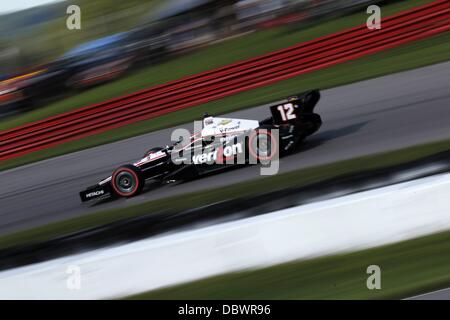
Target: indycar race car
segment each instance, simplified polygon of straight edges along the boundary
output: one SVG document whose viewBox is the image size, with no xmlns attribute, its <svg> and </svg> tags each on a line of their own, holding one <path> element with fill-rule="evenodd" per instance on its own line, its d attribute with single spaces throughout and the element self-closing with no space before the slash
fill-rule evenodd
<svg viewBox="0 0 450 320">
<path fill-rule="evenodd" d="M 219 170 L 231 165 L 244 165 L 260 163 L 265 165 L 269 162 L 294 150 L 304 139 L 317 131 L 322 123 L 321 117 L 313 110 L 320 98 L 319 90 L 312 90 L 288 98 L 285 102 L 269 107 L 272 116 L 262 121 L 216 117 L 205 115 L 200 130 L 184 139 L 180 139 L 171 146 L 152 148 L 145 153 L 143 158 L 132 164 L 127 164 L 118 168 L 108 177 L 79 193 L 82 202 L 116 196 L 123 197 L 133 197 L 142 192 L 146 182 L 151 180 L 161 183 L 190 180 L 199 176 Z"/>
</svg>

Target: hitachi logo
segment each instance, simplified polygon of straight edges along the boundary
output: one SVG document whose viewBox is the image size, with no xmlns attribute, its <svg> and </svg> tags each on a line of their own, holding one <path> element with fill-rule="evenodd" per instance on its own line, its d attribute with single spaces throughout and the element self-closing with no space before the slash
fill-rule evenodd
<svg viewBox="0 0 450 320">
<path fill-rule="evenodd" d="M 104 194 L 104 190 L 98 190 L 100 191 L 95 191 L 88 194 L 86 194 L 86 198 L 97 196 L 102 195 Z"/>
<path fill-rule="evenodd" d="M 216 150 L 198 155 L 194 155 L 192 158 L 193 163 L 196 164 L 201 164 L 208 163 L 210 164 L 216 162 L 218 153 L 220 149 L 216 149 Z M 233 145 L 224 147 L 223 150 L 223 156 L 226 158 L 230 157 L 243 152 L 243 149 L 241 143 L 238 143 Z"/>
</svg>

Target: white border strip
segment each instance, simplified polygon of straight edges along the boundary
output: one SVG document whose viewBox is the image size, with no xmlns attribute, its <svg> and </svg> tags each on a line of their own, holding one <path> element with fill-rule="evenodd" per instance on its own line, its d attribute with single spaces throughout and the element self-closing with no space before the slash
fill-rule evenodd
<svg viewBox="0 0 450 320">
<path fill-rule="evenodd" d="M 357 250 L 382 245 L 450 229 L 450 174 L 442 174 L 413 181 L 324 201 L 278 211 L 267 214 L 190 231 L 157 237 L 122 245 L 74 255 L 16 269 L 0 272 L 0 299 L 99 299 L 120 297 L 229 272 L 272 265 L 296 259 L 306 259 L 319 256 Z M 81 271 L 81 288 L 77 290 L 68 290 L 66 269 L 72 265 L 79 266 Z"/>
</svg>

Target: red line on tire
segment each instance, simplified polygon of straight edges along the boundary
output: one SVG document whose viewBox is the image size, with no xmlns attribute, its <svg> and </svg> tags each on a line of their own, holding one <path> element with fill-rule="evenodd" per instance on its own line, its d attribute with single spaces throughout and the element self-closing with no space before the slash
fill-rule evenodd
<svg viewBox="0 0 450 320">
<path fill-rule="evenodd" d="M 271 150 L 273 145 L 276 148 L 275 151 L 272 151 L 272 149 L 269 157 L 264 157 L 264 158 L 257 155 L 253 149 L 253 140 L 259 135 L 258 132 L 257 132 L 250 137 L 249 142 L 249 151 L 252 156 L 256 159 L 260 161 L 263 160 L 261 161 L 271 160 L 276 152 L 278 147 L 278 143 L 277 142 L 269 130 L 265 130 L 267 131 L 263 134 L 269 135 L 272 143 L 271 146 Z"/>
<path fill-rule="evenodd" d="M 125 197 L 129 197 L 133 195 L 138 189 L 139 185 L 139 179 L 137 175 L 133 170 L 126 168 L 121 168 L 123 169 L 116 170 L 113 175 L 112 180 L 112 186 L 115 192 L 119 195 Z M 128 172 L 132 174 L 136 181 L 136 187 L 135 187 L 133 192 L 129 193 L 124 193 L 118 190 L 115 184 L 115 179 L 118 173 L 122 172 L 124 171 Z"/>
</svg>

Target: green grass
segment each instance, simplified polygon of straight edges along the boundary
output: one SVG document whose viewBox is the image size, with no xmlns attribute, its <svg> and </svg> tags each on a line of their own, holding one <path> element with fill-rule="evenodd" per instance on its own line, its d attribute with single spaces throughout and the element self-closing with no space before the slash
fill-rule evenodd
<svg viewBox="0 0 450 320">
<path fill-rule="evenodd" d="M 350 15 L 307 28 L 297 30 L 285 26 L 257 32 L 212 45 L 174 60 L 155 66 L 146 68 L 139 72 L 116 81 L 88 91 L 29 113 L 4 121 L 0 122 L 0 130 L 2 130 L 40 119 L 94 103 L 102 101 L 156 85 L 238 61 L 256 56 L 302 42 L 314 39 L 320 36 L 334 33 L 347 28 L 366 23 L 367 15 L 363 9 L 361 13 Z M 411 0 L 383 6 L 382 11 L 385 17 L 416 6 L 432 2 L 431 0 Z"/>
<path fill-rule="evenodd" d="M 92 136 L 28 154 L 20 157 L 7 160 L 0 162 L 0 170 L 4 170 L 29 163 L 107 143 L 195 120 L 207 111 L 214 114 L 220 114 L 233 111 L 284 98 L 293 93 L 314 88 L 324 89 L 383 75 L 415 68 L 435 63 L 449 60 L 450 44 L 450 31 L 443 34 L 407 45 L 402 46 L 370 56 L 304 75 L 279 82 L 272 85 L 248 91 L 219 100 L 175 112 L 152 119 L 139 122 Z"/>
<path fill-rule="evenodd" d="M 131 299 L 266 299 L 395 299 L 404 298 L 450 286 L 450 231 L 403 242 L 395 244 L 347 254 L 329 256 L 306 261 L 291 262 L 262 269 L 228 274 L 185 284 L 162 289 L 129 297 Z M 381 290 L 367 290 L 366 283 L 368 275 L 366 271 L 369 265 L 378 265 L 381 269 Z"/>
<path fill-rule="evenodd" d="M 412 147 L 406 149 L 352 159 L 315 167 L 298 170 L 223 187 L 200 192 L 188 193 L 182 196 L 170 197 L 147 202 L 129 207 L 98 212 L 83 216 L 9 234 L 0 237 L 0 249 L 20 244 L 28 244 L 46 240 L 73 232 L 128 218 L 170 210 L 174 211 L 189 208 L 199 207 L 225 200 L 239 197 L 250 196 L 289 187 L 300 186 L 332 178 L 340 175 L 361 172 L 373 169 L 386 167 L 397 164 L 410 162 L 409 161 L 450 149 L 450 140 Z"/>
</svg>

